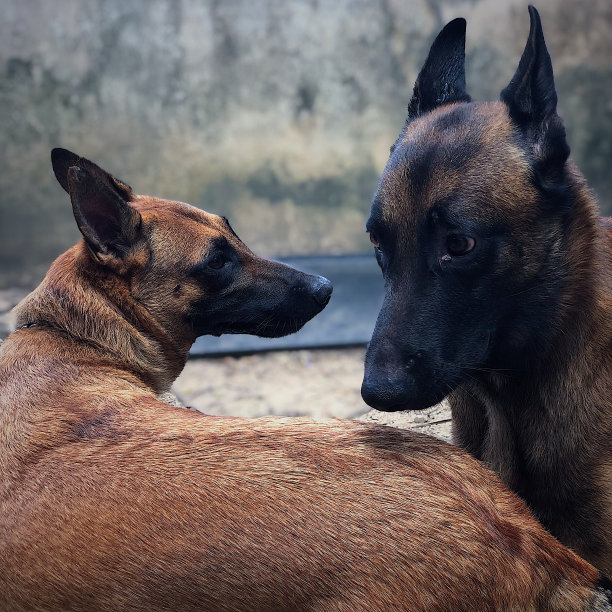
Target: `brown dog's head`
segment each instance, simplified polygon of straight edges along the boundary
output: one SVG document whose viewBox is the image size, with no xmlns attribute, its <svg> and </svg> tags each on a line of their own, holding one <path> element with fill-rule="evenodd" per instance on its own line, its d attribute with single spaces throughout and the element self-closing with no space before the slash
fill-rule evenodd
<svg viewBox="0 0 612 612">
<path fill-rule="evenodd" d="M 70 196 L 76 221 L 85 241 L 87 260 L 78 264 L 100 279 L 111 279 L 106 285 L 115 293 L 110 297 L 128 318 L 136 311 L 147 313 L 166 331 L 189 343 L 204 334 L 243 333 L 269 337 L 277 337 L 295 332 L 325 307 L 333 289 L 328 279 L 306 274 L 279 263 L 260 258 L 253 254 L 233 231 L 227 219 L 207 213 L 187 204 L 134 194 L 129 186 L 113 177 L 90 161 L 63 149 L 53 149 L 52 164 L 57 179 Z"/>
<path fill-rule="evenodd" d="M 497 103 L 473 103 L 466 92 L 464 67 L 465 21 L 459 18 L 448 24 L 435 40 L 414 88 L 407 121 L 394 146 L 375 195 L 367 225 L 386 284 L 386 295 L 367 354 L 362 394 L 368 405 L 385 410 L 418 409 L 433 405 L 466 380 L 494 370 L 514 370 L 526 367 L 530 355 L 546 342 L 563 284 L 568 225 L 572 215 L 568 190 L 568 151 L 563 124 L 556 112 L 556 96 L 551 65 L 537 11 L 530 6 L 531 32 L 517 72 Z"/>
</svg>

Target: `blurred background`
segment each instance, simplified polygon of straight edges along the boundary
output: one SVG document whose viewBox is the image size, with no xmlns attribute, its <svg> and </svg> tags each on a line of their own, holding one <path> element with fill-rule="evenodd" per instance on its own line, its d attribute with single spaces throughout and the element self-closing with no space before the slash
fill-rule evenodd
<svg viewBox="0 0 612 612">
<path fill-rule="evenodd" d="M 38 284 L 50 262 L 78 238 L 68 198 L 54 179 L 49 160 L 49 149 L 61 145 L 93 160 L 141 193 L 181 200 L 229 217 L 235 230 L 252 249 L 265 256 L 286 257 L 305 256 L 302 267 L 317 268 L 317 256 L 341 288 L 328 307 L 319 339 L 356 316 L 354 309 L 364 300 L 364 314 L 356 329 L 348 329 L 333 344 L 363 344 L 373 324 L 380 286 L 364 227 L 371 197 L 391 145 L 402 125 L 415 78 L 436 33 L 450 18 L 467 17 L 467 84 L 473 99 L 495 99 L 514 73 L 530 27 L 526 2 L 513 0 L 88 0 L 0 0 L 0 309 L 4 314 L 25 291 Z M 572 154 L 599 196 L 603 211 L 612 215 L 612 4 L 607 0 L 538 0 L 546 38 L 553 61 L 559 98 L 559 109 L 566 122 Z M 315 319 L 311 338 L 303 346 L 318 345 Z M 198 352 L 221 352 L 225 349 L 206 344 Z M 349 401 L 359 401 L 360 373 L 356 385 Z M 363 351 L 352 349 L 360 365 Z M 345 257 L 368 253 L 367 259 Z"/>
</svg>

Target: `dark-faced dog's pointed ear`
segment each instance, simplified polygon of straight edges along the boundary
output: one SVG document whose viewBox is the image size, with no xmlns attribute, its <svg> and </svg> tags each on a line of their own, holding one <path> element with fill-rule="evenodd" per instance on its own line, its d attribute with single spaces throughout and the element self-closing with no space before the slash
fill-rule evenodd
<svg viewBox="0 0 612 612">
<path fill-rule="evenodd" d="M 500 96 L 501 100 L 507 104 L 512 118 L 519 124 L 534 123 L 541 123 L 556 113 L 557 97 L 554 82 L 552 63 L 545 42 L 539 13 L 533 6 L 529 6 L 530 22 L 530 31 L 527 43 L 515 74 L 508 86 L 502 91 Z"/>
<path fill-rule="evenodd" d="M 408 117 L 409 121 L 439 106 L 456 102 L 469 102 L 472 98 L 466 93 L 465 72 L 465 47 L 466 21 L 462 17 L 449 22 L 438 35 L 433 43 L 426 61 L 420 72 L 414 87 L 413 96 L 408 107 Z"/>
<path fill-rule="evenodd" d="M 532 142 L 536 158 L 536 168 L 546 183 L 557 180 L 569 155 L 569 147 L 566 142 L 564 125 L 556 111 L 557 101 L 552 64 L 545 42 L 539 13 L 533 6 L 529 6 L 530 22 L 530 31 L 526 46 L 515 74 L 508 86 L 501 92 L 500 99 L 507 105 L 510 116 Z"/>
</svg>

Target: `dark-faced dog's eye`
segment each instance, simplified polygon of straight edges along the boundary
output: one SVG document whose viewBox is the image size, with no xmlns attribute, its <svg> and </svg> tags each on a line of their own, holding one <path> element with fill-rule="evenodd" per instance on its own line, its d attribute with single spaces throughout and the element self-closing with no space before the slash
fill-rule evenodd
<svg viewBox="0 0 612 612">
<path fill-rule="evenodd" d="M 377 263 L 378 263 L 379 267 L 383 268 L 383 254 L 378 237 L 374 232 L 369 232 L 370 241 L 374 246 L 375 255 Z"/>
<path fill-rule="evenodd" d="M 207 263 L 208 267 L 217 270 L 221 269 L 228 261 L 227 257 L 221 253 L 216 253 L 209 259 Z"/>
<path fill-rule="evenodd" d="M 375 247 L 375 256 L 377 263 L 382 270 L 383 268 L 383 264 L 384 264 L 382 251 L 377 247 Z"/>
<path fill-rule="evenodd" d="M 452 234 L 447 237 L 446 247 L 450 255 L 459 256 L 464 255 L 472 251 L 475 245 L 475 240 L 471 237 L 461 234 Z"/>
</svg>

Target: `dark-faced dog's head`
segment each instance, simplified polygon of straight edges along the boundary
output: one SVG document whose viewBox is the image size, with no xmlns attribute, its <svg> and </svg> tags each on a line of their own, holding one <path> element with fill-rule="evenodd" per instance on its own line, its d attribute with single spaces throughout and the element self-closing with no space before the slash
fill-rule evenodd
<svg viewBox="0 0 612 612">
<path fill-rule="evenodd" d="M 227 219 L 207 213 L 187 204 L 134 194 L 129 186 L 115 178 L 91 162 L 63 149 L 53 149 L 52 164 L 57 179 L 70 196 L 76 221 L 85 241 L 87 254 L 97 273 L 112 276 L 114 285 L 121 282 L 130 298 L 154 318 L 166 330 L 190 343 L 203 334 L 243 333 L 269 337 L 277 337 L 295 332 L 325 307 L 333 289 L 328 279 L 306 274 L 279 263 L 260 258 L 253 254 L 233 231 Z"/>
<path fill-rule="evenodd" d="M 492 371 L 507 371 L 526 367 L 531 352 L 546 340 L 556 302 L 563 287 L 564 228 L 568 217 L 566 178 L 568 150 L 562 123 L 556 112 L 556 98 L 552 69 L 537 11 L 530 6 L 531 30 L 518 70 L 498 102 L 474 104 L 466 92 L 464 66 L 465 21 L 459 18 L 448 24 L 436 39 L 415 86 L 407 121 L 394 146 L 375 195 L 367 226 L 386 284 L 386 296 L 367 352 L 362 396 L 369 405 L 384 410 L 419 409 L 433 405 L 464 381 Z"/>
</svg>

